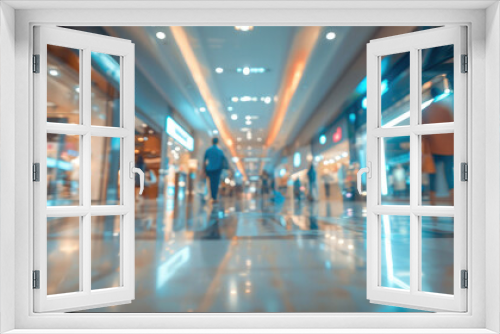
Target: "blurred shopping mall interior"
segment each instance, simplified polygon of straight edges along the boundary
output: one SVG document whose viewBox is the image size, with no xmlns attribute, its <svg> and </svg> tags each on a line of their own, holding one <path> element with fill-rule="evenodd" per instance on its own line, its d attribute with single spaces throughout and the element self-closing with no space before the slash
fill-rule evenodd
<svg viewBox="0 0 500 334">
<path fill-rule="evenodd" d="M 133 27 L 68 27 L 68 28 L 131 40 L 135 45 L 135 162 L 145 173 L 144 195 L 136 193 L 135 248 L 136 294 L 133 303 L 90 310 L 85 312 L 415 312 L 409 309 L 373 304 L 366 297 L 366 193 L 356 191 L 356 172 L 366 165 L 366 45 L 371 40 L 427 29 L 432 27 L 263 26 Z M 72 49 L 48 46 L 48 122 L 79 123 L 79 53 Z M 422 109 L 427 109 L 424 122 L 435 123 L 453 121 L 453 48 L 444 46 L 422 51 Z M 427 257 L 421 281 L 425 291 L 453 294 L 453 218 L 430 218 L 422 220 L 422 257 Z M 48 294 L 77 291 L 78 287 L 78 218 L 50 218 L 48 222 Z M 79 136 L 55 134 L 47 136 L 48 206 L 69 204 L 79 201 Z M 453 205 L 453 181 L 448 177 L 453 166 L 453 134 L 428 136 L 422 140 L 422 201 L 430 205 Z M 119 57 L 92 52 L 92 125 L 119 126 L 121 64 Z M 120 219 L 105 217 L 92 217 L 92 289 L 117 286 L 120 280 Z M 402 53 L 381 58 L 382 126 L 409 125 L 409 54 Z M 388 287 L 409 289 L 409 224 L 406 217 L 383 217 L 382 279 Z M 382 139 L 381 202 L 394 205 L 409 202 L 409 136 Z M 92 204 L 119 204 L 120 140 L 104 137 L 92 138 Z M 213 201 L 205 173 L 205 153 L 216 136 L 228 163 L 220 178 L 218 199 Z"/>
</svg>

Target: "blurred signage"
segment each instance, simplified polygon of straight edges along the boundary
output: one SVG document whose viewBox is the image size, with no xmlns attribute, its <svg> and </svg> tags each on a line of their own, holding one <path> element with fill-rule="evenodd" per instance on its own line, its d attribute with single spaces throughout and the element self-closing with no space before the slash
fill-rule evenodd
<svg viewBox="0 0 500 334">
<path fill-rule="evenodd" d="M 301 164 L 301 156 L 300 152 L 295 152 L 294 156 L 293 157 L 293 163 L 294 167 L 299 167 Z"/>
<path fill-rule="evenodd" d="M 194 140 L 192 136 L 186 131 L 174 120 L 170 117 L 167 117 L 166 126 L 166 133 L 178 142 L 188 150 L 193 152 L 194 146 Z"/>
<path fill-rule="evenodd" d="M 333 138 L 332 138 L 334 143 L 338 143 L 342 138 L 342 129 L 339 125 L 336 129 L 335 133 L 333 134 Z"/>
</svg>

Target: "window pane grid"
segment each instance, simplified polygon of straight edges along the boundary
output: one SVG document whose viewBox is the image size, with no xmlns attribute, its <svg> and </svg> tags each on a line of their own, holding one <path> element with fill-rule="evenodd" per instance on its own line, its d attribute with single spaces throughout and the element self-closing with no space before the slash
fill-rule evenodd
<svg viewBox="0 0 500 334">
<path fill-rule="evenodd" d="M 413 49 L 410 55 L 410 99 L 409 124 L 392 128 L 380 126 L 381 114 L 379 112 L 379 123 L 377 128 L 373 130 L 373 134 L 379 138 L 379 148 L 380 170 L 378 200 L 378 204 L 373 208 L 373 212 L 378 215 L 379 227 L 379 287 L 385 289 L 391 287 L 384 287 L 381 274 L 383 258 L 383 254 L 388 255 L 387 250 L 381 251 L 387 241 L 383 241 L 383 222 L 382 217 L 389 217 L 405 216 L 409 217 L 409 237 L 410 259 L 409 267 L 410 273 L 409 286 L 410 294 L 416 295 L 423 293 L 427 293 L 423 287 L 422 276 L 423 271 L 422 262 L 424 242 L 422 231 L 423 227 L 422 222 L 439 218 L 444 219 L 453 219 L 455 212 L 454 206 L 428 206 L 422 205 L 422 140 L 425 136 L 451 134 L 455 132 L 455 122 L 430 123 L 422 124 L 421 113 L 424 107 L 422 103 L 422 85 L 421 50 Z M 387 205 L 382 202 L 384 189 L 383 174 L 386 173 L 386 139 L 409 136 L 410 194 L 409 205 Z M 379 76 L 379 93 L 381 89 L 381 80 Z M 448 289 L 441 293 L 449 293 Z M 379 111 L 381 106 L 379 98 Z M 413 60 L 418 56 L 418 61 Z"/>
</svg>

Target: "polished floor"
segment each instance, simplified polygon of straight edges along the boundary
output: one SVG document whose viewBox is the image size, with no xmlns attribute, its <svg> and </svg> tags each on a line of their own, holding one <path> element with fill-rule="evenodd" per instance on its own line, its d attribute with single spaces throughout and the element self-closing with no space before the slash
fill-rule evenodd
<svg viewBox="0 0 500 334">
<path fill-rule="evenodd" d="M 345 201 L 339 198 L 314 202 L 243 195 L 222 197 L 218 204 L 205 203 L 199 198 L 185 198 L 181 200 L 141 199 L 137 203 L 136 226 L 136 299 L 130 304 L 90 310 L 90 312 L 359 312 L 410 312 L 415 310 L 372 304 L 366 299 L 366 210 L 363 202 Z M 427 291 L 451 293 L 453 266 L 453 222 L 439 219 L 422 220 L 423 256 L 430 263 L 424 266 L 423 287 Z M 383 219 L 382 285 L 405 289 L 409 283 L 409 225 L 405 217 Z M 117 286 L 119 279 L 119 269 L 116 265 L 119 247 L 116 228 L 108 227 L 114 229 L 109 238 L 94 238 L 92 245 L 93 273 L 92 288 Z M 53 261 L 53 272 L 61 265 L 57 251 L 62 233 L 55 231 L 49 239 L 49 265 Z M 65 275 L 65 281 L 72 281 L 73 289 L 77 284 L 77 275 L 72 279 Z M 49 286 L 60 286 L 62 279 L 51 281 L 49 276 Z M 435 267 L 434 272 L 425 271 Z"/>
</svg>

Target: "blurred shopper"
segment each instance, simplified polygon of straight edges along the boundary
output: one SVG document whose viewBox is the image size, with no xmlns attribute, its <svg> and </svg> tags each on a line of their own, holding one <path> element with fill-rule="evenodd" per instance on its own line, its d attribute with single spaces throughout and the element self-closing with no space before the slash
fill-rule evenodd
<svg viewBox="0 0 500 334">
<path fill-rule="evenodd" d="M 330 189 L 332 182 L 333 184 L 333 179 L 329 172 L 327 171 L 325 171 L 321 177 L 324 185 L 325 195 L 326 199 L 330 198 Z"/>
<path fill-rule="evenodd" d="M 453 204 L 454 194 L 454 141 L 454 136 L 452 132 L 448 134 L 439 134 L 422 136 L 423 146 L 427 146 L 429 151 L 432 156 L 435 167 L 435 172 L 429 174 L 430 192 L 430 204 L 435 206 L 436 202 L 437 178 L 438 165 L 442 164 L 444 168 L 445 179 L 449 190 L 449 199 Z M 447 106 L 437 101 L 426 108 L 422 115 L 422 123 L 426 124 L 452 122 L 454 121 L 452 112 Z M 434 100 L 442 93 L 436 88 L 431 86 L 431 95 Z"/>
<path fill-rule="evenodd" d="M 261 193 L 262 197 L 263 197 L 269 193 L 269 182 L 270 180 L 269 175 L 265 169 L 262 173 L 261 180 Z"/>
<path fill-rule="evenodd" d="M 301 200 L 301 183 L 299 175 L 298 177 L 297 175 L 293 181 L 293 191 L 295 199 Z"/>
<path fill-rule="evenodd" d="M 403 197 L 406 193 L 406 186 L 407 188 L 406 179 L 406 172 L 402 165 L 398 164 L 392 171 L 393 181 L 394 196 L 397 197 Z"/>
<path fill-rule="evenodd" d="M 310 167 L 307 173 L 307 175 L 309 182 L 309 200 L 313 201 L 316 200 L 317 188 L 317 174 L 313 163 L 311 163 Z"/>
<path fill-rule="evenodd" d="M 215 137 L 212 140 L 213 145 L 206 150 L 204 158 L 205 173 L 209 180 L 212 199 L 216 203 L 220 184 L 220 180 L 221 174 L 223 169 L 228 169 L 228 163 L 226 158 L 222 150 L 218 146 L 219 139 Z"/>
</svg>

